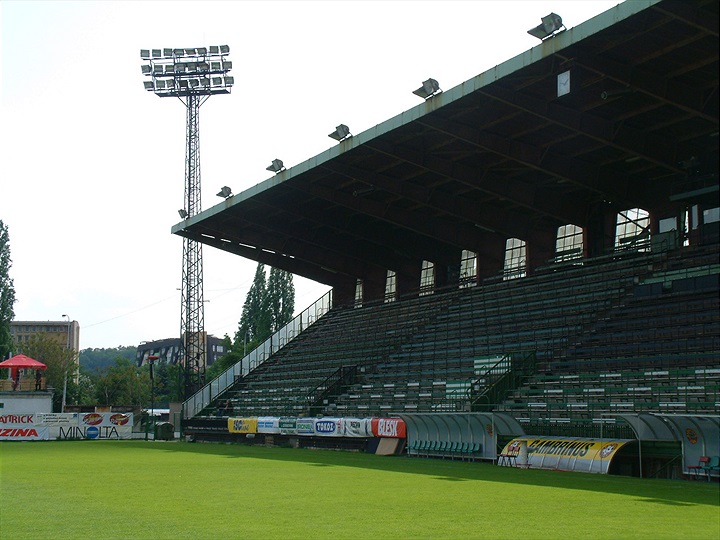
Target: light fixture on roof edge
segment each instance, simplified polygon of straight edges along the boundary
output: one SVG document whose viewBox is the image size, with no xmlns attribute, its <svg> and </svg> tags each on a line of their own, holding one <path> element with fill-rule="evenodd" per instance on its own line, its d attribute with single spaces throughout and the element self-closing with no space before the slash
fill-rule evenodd
<svg viewBox="0 0 720 540">
<path fill-rule="evenodd" d="M 266 170 L 276 173 L 278 173 L 285 169 L 282 160 L 276 159 L 274 159 L 271 164 L 270 166 L 266 167 Z"/>
<path fill-rule="evenodd" d="M 232 191 L 230 190 L 232 189 L 227 186 L 223 186 L 220 191 L 216 195 L 220 197 L 227 198 L 231 196 L 232 196 Z"/>
<path fill-rule="evenodd" d="M 352 136 L 350 133 L 348 126 L 343 124 L 339 124 L 341 125 L 336 126 L 336 130 L 327 136 L 338 141 L 341 141 L 347 138 Z"/>
<path fill-rule="evenodd" d="M 548 15 L 541 18 L 541 24 L 534 28 L 527 31 L 527 33 L 539 39 L 543 40 L 554 35 L 560 31 L 566 29 L 562 22 L 562 18 L 556 13 L 551 13 Z"/>
<path fill-rule="evenodd" d="M 178 213 L 182 219 L 186 219 L 188 216 L 188 215 L 187 211 L 183 209 L 179 209 L 178 212 Z"/>
<path fill-rule="evenodd" d="M 423 82 L 421 87 L 413 91 L 413 95 L 414 94 L 424 99 L 428 99 L 442 92 L 440 88 L 437 80 L 430 78 Z"/>
</svg>

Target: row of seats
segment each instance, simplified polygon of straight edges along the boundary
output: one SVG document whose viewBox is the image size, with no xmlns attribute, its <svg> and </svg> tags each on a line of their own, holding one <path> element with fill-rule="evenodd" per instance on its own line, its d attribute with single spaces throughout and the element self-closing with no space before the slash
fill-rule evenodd
<svg viewBox="0 0 720 540">
<path fill-rule="evenodd" d="M 482 446 L 480 443 L 454 441 L 424 440 L 415 439 L 407 447 L 407 452 L 409 456 L 436 457 L 443 457 L 466 459 L 475 459 L 481 456 Z"/>
</svg>

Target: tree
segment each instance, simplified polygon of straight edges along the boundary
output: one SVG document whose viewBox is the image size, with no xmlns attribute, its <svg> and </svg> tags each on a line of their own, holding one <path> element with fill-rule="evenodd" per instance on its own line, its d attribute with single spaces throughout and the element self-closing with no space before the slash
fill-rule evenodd
<svg viewBox="0 0 720 540">
<path fill-rule="evenodd" d="M 115 405 L 130 405 L 138 407 L 146 406 L 150 402 L 151 382 L 148 368 L 137 368 L 133 362 L 123 358 L 118 358 L 115 365 L 109 368 L 106 374 L 102 375 L 95 384 L 96 397 L 99 403 L 106 406 Z"/>
<path fill-rule="evenodd" d="M 8 227 L 0 219 L 0 360 L 7 358 L 13 350 L 13 345 L 10 330 L 10 325 L 14 317 L 14 313 L 13 306 L 15 302 L 15 294 L 13 281 L 9 275 L 11 263 Z"/>
<path fill-rule="evenodd" d="M 266 299 L 266 277 L 264 265 L 260 262 L 257 267 L 253 282 L 249 290 L 244 303 L 238 330 L 235 336 L 235 345 L 244 344 L 250 349 L 250 343 L 257 345 L 266 339 L 270 334 L 271 321 L 265 308 Z"/>
<path fill-rule="evenodd" d="M 295 292 L 292 274 L 288 272 L 275 268 L 271 268 L 266 295 L 266 301 L 271 323 L 271 332 L 275 332 L 284 326 L 292 320 L 294 309 Z"/>
<path fill-rule="evenodd" d="M 114 348 L 90 348 L 81 350 L 79 354 L 80 370 L 90 374 L 101 373 L 106 371 L 116 363 L 117 359 L 121 357 L 129 360 L 134 361 L 136 357 L 137 348 L 132 346 L 122 346 Z"/>
<path fill-rule="evenodd" d="M 75 350 L 66 348 L 48 333 L 39 333 L 31 336 L 28 340 L 22 344 L 22 350 L 24 354 L 44 363 L 48 367 L 45 373 L 46 379 L 46 385 L 54 388 L 53 403 L 56 411 L 61 409 L 63 390 L 67 384 L 66 403 L 76 402 L 78 389 L 75 383 L 78 366 L 75 360 L 77 354 Z"/>
</svg>

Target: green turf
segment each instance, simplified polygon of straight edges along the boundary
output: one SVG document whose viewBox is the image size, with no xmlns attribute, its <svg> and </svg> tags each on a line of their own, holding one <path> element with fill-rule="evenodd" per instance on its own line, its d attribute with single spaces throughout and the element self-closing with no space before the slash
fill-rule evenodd
<svg viewBox="0 0 720 540">
<path fill-rule="evenodd" d="M 352 539 L 417 538 L 521 538 L 704 539 L 720 537 L 720 491 L 717 483 L 653 480 L 587 474 L 501 468 L 489 464 L 376 456 L 354 453 L 175 442 L 115 441 L 0 443 L 0 537 L 4 539 L 107 539 L 347 538 Z"/>
</svg>

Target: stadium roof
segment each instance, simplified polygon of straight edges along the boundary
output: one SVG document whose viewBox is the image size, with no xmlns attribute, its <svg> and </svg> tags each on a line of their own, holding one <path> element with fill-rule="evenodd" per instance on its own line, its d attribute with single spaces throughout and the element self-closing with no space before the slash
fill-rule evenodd
<svg viewBox="0 0 720 540">
<path fill-rule="evenodd" d="M 171 232 L 333 286 L 385 274 L 385 269 L 411 272 L 424 259 L 440 264 L 457 264 L 461 249 L 473 250 L 502 269 L 502 255 L 507 237 L 548 242 L 560 225 L 573 224 L 584 227 L 599 215 L 637 207 L 671 214 L 674 208 L 690 203 L 718 204 L 718 5 L 717 0 L 671 1 L 640 0 L 621 4 L 584 23 L 545 40 L 537 46 L 362 133 L 350 137 L 330 149 L 174 226 Z"/>
</svg>

